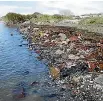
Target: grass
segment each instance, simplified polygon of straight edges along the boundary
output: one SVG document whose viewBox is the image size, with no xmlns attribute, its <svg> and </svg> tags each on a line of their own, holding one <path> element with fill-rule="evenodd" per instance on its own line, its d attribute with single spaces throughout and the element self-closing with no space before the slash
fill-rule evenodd
<svg viewBox="0 0 103 101">
<path fill-rule="evenodd" d="M 89 17 L 91 18 L 86 18 L 81 20 L 79 23 L 82 24 L 103 24 L 103 17 Z"/>
</svg>

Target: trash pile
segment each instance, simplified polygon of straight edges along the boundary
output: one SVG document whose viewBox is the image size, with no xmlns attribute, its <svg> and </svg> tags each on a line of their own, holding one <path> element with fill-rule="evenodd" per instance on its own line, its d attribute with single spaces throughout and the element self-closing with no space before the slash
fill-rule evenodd
<svg viewBox="0 0 103 101">
<path fill-rule="evenodd" d="M 38 25 L 33 25 L 27 24 L 29 25 L 23 24 L 25 25 L 21 25 L 19 29 L 23 36 L 24 37 L 28 40 L 29 43 L 28 46 L 31 51 L 31 49 L 34 50 L 39 55 L 37 58 L 42 61 L 47 65 L 48 65 L 50 71 L 50 75 L 54 82 L 55 82 L 60 86 L 61 90 L 67 92 L 61 99 L 63 101 L 62 98 L 68 99 L 64 101 L 103 101 L 103 81 L 102 79 L 101 81 L 100 76 L 103 76 L 102 71 L 103 73 L 103 36 L 100 37 L 100 40 L 96 40 L 96 39 L 90 37 L 86 37 L 86 33 L 85 35 L 84 32 L 79 30 L 79 31 L 75 28 L 66 27 L 60 26 L 50 26 L 44 25 L 36 26 Z M 99 80 L 99 78 L 101 82 L 100 84 Z M 69 95 L 69 99 L 68 97 Z"/>
</svg>

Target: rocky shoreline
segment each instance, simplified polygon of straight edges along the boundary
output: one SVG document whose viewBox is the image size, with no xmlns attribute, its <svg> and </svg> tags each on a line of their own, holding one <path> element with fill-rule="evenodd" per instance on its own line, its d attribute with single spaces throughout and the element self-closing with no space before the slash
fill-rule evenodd
<svg viewBox="0 0 103 101">
<path fill-rule="evenodd" d="M 59 26 L 41 25 L 37 25 L 30 23 L 24 23 L 19 26 L 19 30 L 23 37 L 24 38 L 29 42 L 28 46 L 30 50 L 34 50 L 39 56 L 37 57 L 39 60 L 44 62 L 49 68 L 51 77 L 56 84 L 61 87 L 61 92 L 63 92 L 64 96 L 60 97 L 60 101 L 103 101 L 103 80 L 100 80 L 103 76 L 102 72 L 103 68 L 103 36 L 100 35 L 93 37 L 94 34 L 89 32 L 89 33 L 75 28 Z"/>
</svg>

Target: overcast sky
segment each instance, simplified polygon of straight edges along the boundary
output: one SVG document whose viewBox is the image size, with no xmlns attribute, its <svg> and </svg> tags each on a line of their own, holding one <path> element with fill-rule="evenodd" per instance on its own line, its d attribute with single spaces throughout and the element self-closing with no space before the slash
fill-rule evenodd
<svg viewBox="0 0 103 101">
<path fill-rule="evenodd" d="M 2 16 L 9 12 L 13 12 L 25 14 L 30 14 L 36 12 L 44 13 L 49 14 L 57 14 L 60 12 L 58 11 L 64 10 L 68 10 L 72 11 L 75 15 L 78 15 L 90 13 L 103 13 L 103 0 L 102 1 L 94 0 L 96 1 L 92 0 L 54 0 L 56 1 L 52 0 L 53 1 L 47 0 L 49 1 L 45 0 L 40 0 L 42 1 L 0 1 L 0 16 Z"/>
</svg>

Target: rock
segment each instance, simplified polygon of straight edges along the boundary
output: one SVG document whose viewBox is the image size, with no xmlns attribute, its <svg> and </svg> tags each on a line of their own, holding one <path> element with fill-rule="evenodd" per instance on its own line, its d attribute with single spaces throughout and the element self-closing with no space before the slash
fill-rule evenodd
<svg viewBox="0 0 103 101">
<path fill-rule="evenodd" d="M 66 63 L 67 67 L 68 68 L 72 68 L 70 67 L 77 65 L 72 61 Z"/>
<path fill-rule="evenodd" d="M 70 59 L 79 59 L 79 57 L 72 54 L 71 54 L 67 57 Z"/>
<path fill-rule="evenodd" d="M 76 45 L 74 43 L 70 43 L 70 47 L 68 48 L 73 49 L 73 47 Z"/>
<path fill-rule="evenodd" d="M 60 77 L 61 79 L 66 77 L 69 76 L 70 76 L 70 71 L 71 73 L 70 69 L 69 69 L 65 67 L 61 69 L 60 72 Z"/>
<path fill-rule="evenodd" d="M 67 37 L 64 33 L 60 33 L 59 35 L 61 40 L 63 41 L 67 39 Z"/>
<path fill-rule="evenodd" d="M 68 39 L 71 41 L 78 41 L 79 40 L 78 36 L 72 36 Z"/>
<path fill-rule="evenodd" d="M 96 79 L 95 77 L 95 82 L 101 85 L 103 85 L 103 74 L 99 75 Z"/>
<path fill-rule="evenodd" d="M 13 33 L 11 33 L 11 36 L 13 36 Z"/>
<path fill-rule="evenodd" d="M 61 44 L 65 44 L 65 45 L 69 43 L 66 41 L 62 41 Z"/>
<path fill-rule="evenodd" d="M 46 39 L 44 42 L 44 43 L 49 42 L 49 39 Z"/>
<path fill-rule="evenodd" d="M 59 49 L 55 52 L 55 54 L 59 54 L 60 55 L 64 53 L 65 52 Z"/>
<path fill-rule="evenodd" d="M 29 85 L 33 86 L 41 84 L 40 83 L 36 81 L 33 82 Z"/>
<path fill-rule="evenodd" d="M 29 73 L 29 71 L 26 71 L 22 74 L 24 75 L 28 75 Z"/>
<path fill-rule="evenodd" d="M 22 45 L 18 45 L 21 47 L 22 47 Z"/>
<path fill-rule="evenodd" d="M 30 21 L 26 21 L 21 24 L 23 25 L 30 25 Z"/>
<path fill-rule="evenodd" d="M 52 78 L 55 79 L 59 78 L 60 76 L 60 70 L 58 68 L 54 67 L 50 67 L 50 73 Z"/>
<path fill-rule="evenodd" d="M 44 34 L 41 30 L 40 33 L 39 33 L 42 38 L 44 35 Z"/>
<path fill-rule="evenodd" d="M 67 52 L 70 52 L 71 49 L 67 49 Z"/>
<path fill-rule="evenodd" d="M 83 45 L 84 43 L 84 45 L 91 44 L 91 42 L 89 41 L 84 41 Z"/>
<path fill-rule="evenodd" d="M 26 82 L 21 82 L 17 84 L 14 88 L 12 92 L 13 99 L 17 100 L 17 101 L 22 98 L 26 97 L 27 93 L 27 88 L 28 90 L 29 86 Z"/>
<path fill-rule="evenodd" d="M 28 28 L 23 28 L 19 30 L 21 31 L 19 32 L 23 33 L 27 33 Z"/>
<path fill-rule="evenodd" d="M 39 30 L 39 28 L 33 28 L 33 31 L 35 31 Z"/>
<path fill-rule="evenodd" d="M 89 68 L 87 63 L 83 62 L 78 62 L 76 65 L 77 72 L 78 71 L 83 72 L 88 71 L 88 67 Z"/>
<path fill-rule="evenodd" d="M 77 84 L 78 82 L 79 84 L 80 78 L 81 77 L 75 77 L 75 75 L 72 79 L 73 82 Z"/>
<path fill-rule="evenodd" d="M 62 54 L 62 59 L 67 59 L 68 58 L 67 54 Z"/>
<path fill-rule="evenodd" d="M 80 55 L 80 58 L 83 58 L 81 59 L 86 58 L 82 55 Z"/>
<path fill-rule="evenodd" d="M 60 91 L 61 92 L 65 91 L 66 89 L 65 88 L 61 88 Z"/>
<path fill-rule="evenodd" d="M 24 41 L 22 41 L 22 45 L 28 45 L 28 42 Z"/>
<path fill-rule="evenodd" d="M 40 50 L 38 50 L 34 51 L 38 54 L 40 54 Z"/>
<path fill-rule="evenodd" d="M 25 89 L 22 87 L 16 87 L 13 91 L 13 99 L 17 99 L 24 98 L 26 96 Z"/>
</svg>

